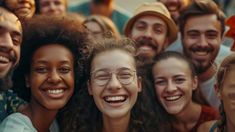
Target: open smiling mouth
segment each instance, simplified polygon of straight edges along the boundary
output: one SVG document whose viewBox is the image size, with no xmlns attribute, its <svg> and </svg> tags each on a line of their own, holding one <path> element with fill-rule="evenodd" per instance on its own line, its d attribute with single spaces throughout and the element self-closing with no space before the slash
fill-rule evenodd
<svg viewBox="0 0 235 132">
<path fill-rule="evenodd" d="M 103 98 L 105 102 L 110 103 L 121 103 L 126 101 L 127 97 L 128 96 L 122 95 L 118 95 L 120 96 L 106 96 Z"/>
<path fill-rule="evenodd" d="M 46 91 L 50 94 L 60 94 L 64 92 L 64 89 L 54 89 L 52 90 L 48 90 Z"/>
<path fill-rule="evenodd" d="M 0 63 L 9 63 L 10 59 L 9 61 L 9 58 L 2 56 L 0 56 Z"/>
<path fill-rule="evenodd" d="M 201 56 L 205 56 L 210 52 L 208 51 L 194 51 L 195 54 Z"/>
<path fill-rule="evenodd" d="M 181 95 L 177 95 L 175 96 L 168 96 L 163 98 L 167 101 L 174 101 L 178 100 L 183 96 Z"/>
<path fill-rule="evenodd" d="M 55 99 L 59 99 L 63 97 L 65 93 L 65 89 L 47 89 L 43 91 L 47 94 L 45 95 L 48 96 L 50 98 Z"/>
</svg>

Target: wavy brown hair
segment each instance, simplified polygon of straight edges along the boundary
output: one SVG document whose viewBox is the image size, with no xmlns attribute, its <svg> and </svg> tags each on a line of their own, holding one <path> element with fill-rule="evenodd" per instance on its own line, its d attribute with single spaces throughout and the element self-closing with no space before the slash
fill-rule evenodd
<svg viewBox="0 0 235 132">
<path fill-rule="evenodd" d="M 65 114 L 65 118 L 63 118 L 64 123 L 61 124 L 67 124 L 62 131 L 67 132 L 67 131 L 74 132 L 103 132 L 103 125 L 102 114 L 99 110 L 94 102 L 93 97 L 89 95 L 88 90 L 86 83 L 85 82 L 82 88 L 77 95 L 77 99 L 74 100 L 74 104 L 72 105 L 70 110 Z M 142 85 L 143 89 L 138 95 L 137 100 L 131 111 L 131 114 L 129 128 L 129 132 L 153 132 L 157 130 L 160 131 L 165 131 L 164 125 L 162 121 L 164 121 L 161 114 L 157 115 L 153 108 L 150 97 L 146 91 L 149 90 L 144 86 L 148 85 Z M 99 54 L 106 51 L 110 51 L 118 49 L 123 51 L 127 53 L 135 59 L 135 55 L 136 51 L 134 42 L 129 39 L 125 38 L 118 40 L 114 38 L 107 38 L 102 41 L 98 42 L 90 52 L 87 63 L 86 76 L 86 81 L 90 79 L 91 64 L 94 58 Z M 137 71 L 138 77 L 139 75 Z"/>
<path fill-rule="evenodd" d="M 235 69 L 235 53 L 232 53 L 232 54 L 226 57 L 221 64 L 217 72 L 216 83 L 217 87 L 219 91 L 217 92 L 222 92 L 223 88 L 224 81 L 226 77 L 226 76 L 231 70 L 235 70 L 234 67 Z M 217 121 L 219 131 L 223 132 L 225 130 L 226 122 L 226 115 L 224 109 L 223 102 L 221 99 L 221 104 L 219 108 L 220 116 L 221 114 L 221 119 Z"/>
</svg>

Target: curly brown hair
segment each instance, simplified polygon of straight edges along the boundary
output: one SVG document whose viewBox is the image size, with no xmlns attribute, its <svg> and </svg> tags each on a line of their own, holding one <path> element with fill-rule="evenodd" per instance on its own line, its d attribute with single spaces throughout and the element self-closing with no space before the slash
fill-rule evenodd
<svg viewBox="0 0 235 132">
<path fill-rule="evenodd" d="M 89 95 L 87 85 L 85 82 L 82 88 L 77 95 L 73 105 L 69 111 L 68 110 L 63 119 L 64 125 L 66 122 L 66 126 L 64 126 L 62 131 L 66 132 L 68 131 L 73 132 L 77 131 L 82 132 L 102 132 L 103 128 L 103 123 L 102 114 L 97 107 L 94 102 L 93 97 Z M 139 93 L 135 104 L 131 111 L 131 114 L 129 128 L 129 132 L 152 132 L 157 130 L 160 131 L 166 131 L 163 123 L 164 121 L 161 114 L 154 111 L 153 107 L 159 107 L 157 106 L 153 106 L 152 101 L 147 91 L 148 90 L 147 85 L 142 85 L 142 92 Z M 116 49 L 121 50 L 127 53 L 135 59 L 135 54 L 136 50 L 134 42 L 129 39 L 125 38 L 121 38 L 119 41 L 113 38 L 107 38 L 102 41 L 98 42 L 90 52 L 87 63 L 86 76 L 86 80 L 90 80 L 90 71 L 92 60 L 99 54 L 106 51 L 111 51 Z M 138 70 L 137 75 L 139 76 Z"/>
<path fill-rule="evenodd" d="M 54 16 L 56 17 L 50 16 L 39 15 L 27 20 L 23 24 L 23 39 L 21 53 L 21 57 L 18 68 L 15 71 L 13 77 L 13 88 L 18 94 L 22 98 L 27 101 L 31 100 L 30 99 L 30 89 L 26 87 L 25 80 L 24 76 L 29 74 L 33 55 L 37 49 L 43 46 L 50 44 L 58 44 L 63 46 L 67 48 L 73 55 L 75 61 L 74 65 L 75 85 L 75 93 L 79 87 L 79 83 L 82 78 L 85 59 L 85 55 L 82 51 L 89 41 L 85 29 L 80 22 L 65 16 Z"/>
</svg>

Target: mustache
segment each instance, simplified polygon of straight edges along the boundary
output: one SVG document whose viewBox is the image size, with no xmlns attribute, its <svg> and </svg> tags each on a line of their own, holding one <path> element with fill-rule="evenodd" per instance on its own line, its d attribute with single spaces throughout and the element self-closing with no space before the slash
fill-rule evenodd
<svg viewBox="0 0 235 132">
<path fill-rule="evenodd" d="M 199 51 L 206 52 L 210 52 L 214 51 L 214 48 L 211 46 L 204 46 L 196 45 L 189 48 L 191 51 Z"/>
<path fill-rule="evenodd" d="M 7 58 L 9 58 L 9 60 L 15 63 L 17 59 L 16 56 L 16 54 L 14 53 L 12 53 L 12 50 L 10 53 L 2 48 L 0 48 L 0 52 L 1 52 L 6 55 Z"/>
<path fill-rule="evenodd" d="M 137 48 L 143 46 L 143 45 L 147 45 L 153 48 L 154 49 L 158 49 L 158 44 L 156 44 L 156 43 L 152 38 L 140 37 L 136 39 L 136 44 Z"/>
</svg>

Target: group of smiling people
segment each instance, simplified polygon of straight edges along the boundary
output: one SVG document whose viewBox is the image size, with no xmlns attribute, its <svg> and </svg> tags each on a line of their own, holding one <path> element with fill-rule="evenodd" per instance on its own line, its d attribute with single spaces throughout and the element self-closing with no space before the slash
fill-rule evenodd
<svg viewBox="0 0 235 132">
<path fill-rule="evenodd" d="M 147 76 L 142 76 L 141 69 L 138 68 L 138 61 L 136 58 L 136 50 L 134 42 L 127 38 L 123 38 L 117 39 L 110 36 L 94 43 L 85 30 L 80 24 L 70 18 L 62 17 L 52 17 L 40 16 L 34 18 L 25 25 L 24 30 L 24 36 L 21 49 L 22 50 L 19 65 L 15 71 L 13 78 L 14 84 L 13 88 L 19 95 L 23 99 L 28 102 L 22 110 L 7 117 L 0 125 L 0 130 L 4 132 L 22 131 L 38 131 L 42 132 L 53 131 L 53 123 L 58 121 L 60 131 L 105 132 L 131 132 L 176 131 L 180 131 L 182 127 L 193 128 L 189 131 L 196 131 L 199 126 L 203 131 L 216 121 L 208 122 L 200 126 L 204 122 L 218 119 L 218 114 L 199 96 L 198 81 L 194 68 L 190 60 L 179 53 L 170 51 L 164 52 L 155 57 L 153 63 L 145 69 Z M 225 59 L 218 72 L 218 80 L 216 87 L 219 96 L 223 103 L 221 106 L 222 119 L 215 123 L 218 129 L 227 130 L 234 124 L 232 120 L 233 109 L 231 103 L 233 100 L 233 83 L 235 55 L 233 54 Z M 177 123 L 182 120 L 186 122 L 190 122 L 190 126 L 183 126 Z"/>
<path fill-rule="evenodd" d="M 143 67 L 136 56 L 136 44 L 131 39 L 120 37 L 116 38 L 111 35 L 107 35 L 102 39 L 96 40 L 78 20 L 65 16 L 36 16 L 21 24 L 15 16 L 7 10 L 1 7 L 0 32 L 0 80 L 3 80 L 5 73 L 12 75 L 13 86 L 12 88 L 22 100 L 18 107 L 18 112 L 12 114 L 5 118 L 0 125 L 0 132 L 13 132 L 17 131 L 24 132 L 54 132 L 61 131 L 68 132 L 72 131 L 85 132 L 153 132 L 157 131 L 168 132 L 197 131 L 208 132 L 210 131 L 231 132 L 235 130 L 234 105 L 235 96 L 234 89 L 235 85 L 233 79 L 235 75 L 235 54 L 233 53 L 224 59 L 217 72 L 217 80 L 215 87 L 218 96 L 221 101 L 220 114 L 209 105 L 202 95 L 200 91 L 197 75 L 193 64 L 190 59 L 180 53 L 170 51 L 166 51 L 156 55 L 151 63 Z M 1 92 L 4 92 L 1 85 Z M 10 42 L 4 40 L 9 40 L 10 37 Z"/>
</svg>

